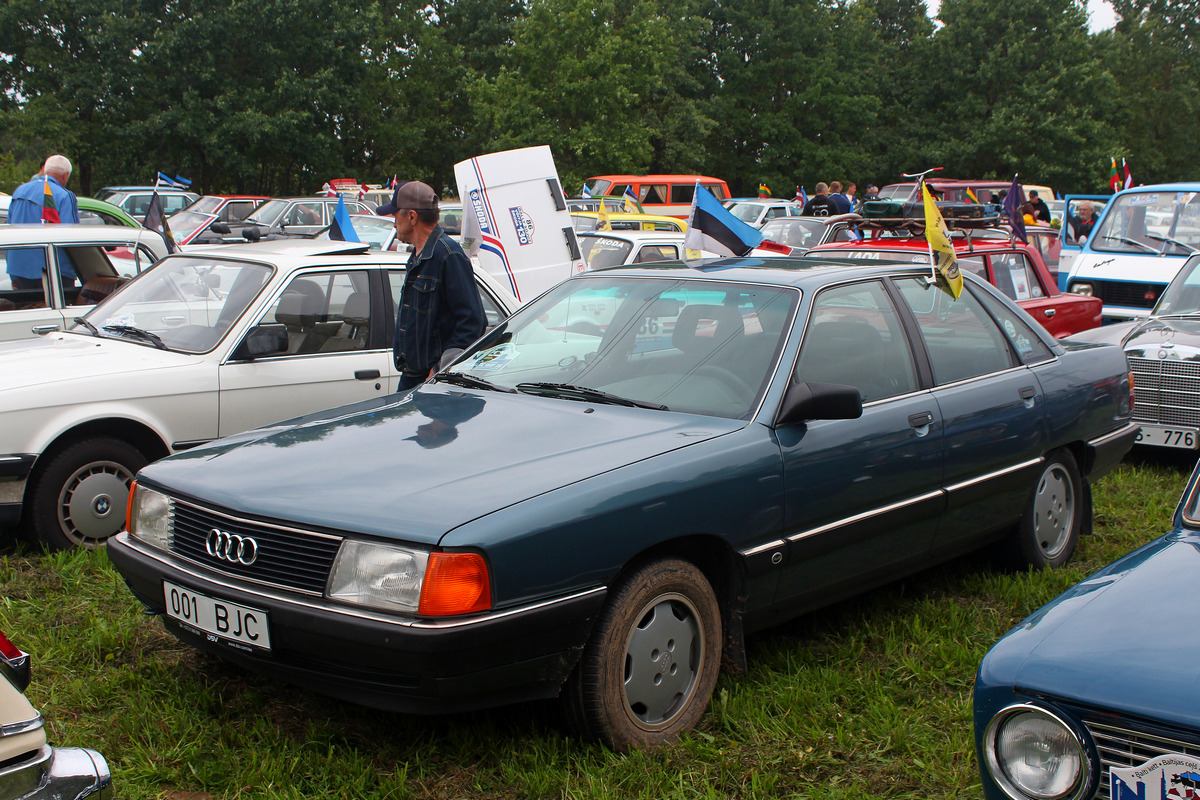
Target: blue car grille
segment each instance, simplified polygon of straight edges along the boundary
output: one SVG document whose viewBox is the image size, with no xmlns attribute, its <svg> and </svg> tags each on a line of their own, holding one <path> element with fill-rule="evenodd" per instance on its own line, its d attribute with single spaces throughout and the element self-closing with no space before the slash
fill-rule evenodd
<svg viewBox="0 0 1200 800">
<path fill-rule="evenodd" d="M 175 499 L 173 503 L 171 550 L 178 555 L 217 571 L 273 586 L 283 587 L 319 595 L 323 593 L 328 577 L 341 542 L 341 537 L 251 521 L 205 509 Z M 210 532 L 215 529 L 232 535 L 252 538 L 256 545 L 254 563 L 247 564 L 219 559 L 209 554 L 206 545 Z"/>
<path fill-rule="evenodd" d="M 1093 739 L 1103 768 L 1098 789 L 1094 797 L 1110 800 L 1110 785 L 1109 772 L 1111 768 L 1126 768 L 1140 765 L 1157 756 L 1168 754 L 1182 754 L 1200 758 L 1200 744 L 1158 734 L 1153 734 L 1122 727 L 1093 719 L 1085 719 L 1084 724 Z"/>
<path fill-rule="evenodd" d="M 1135 402 L 1133 413 L 1133 421 L 1153 424 L 1172 425 L 1200 426 L 1200 362 L 1152 359 L 1129 357 L 1128 361 L 1134 376 L 1134 388 Z"/>
</svg>

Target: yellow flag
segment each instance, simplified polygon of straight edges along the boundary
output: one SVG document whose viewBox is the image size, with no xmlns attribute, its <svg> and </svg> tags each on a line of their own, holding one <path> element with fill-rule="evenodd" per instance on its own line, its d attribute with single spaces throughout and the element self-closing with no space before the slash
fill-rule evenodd
<svg viewBox="0 0 1200 800">
<path fill-rule="evenodd" d="M 924 183 L 921 184 L 925 216 L 925 234 L 929 244 L 931 257 L 938 277 L 938 285 L 947 290 L 955 300 L 961 295 L 963 283 L 962 275 L 958 267 L 954 248 L 940 211 Z"/>
<path fill-rule="evenodd" d="M 604 231 L 608 231 L 612 230 L 611 226 L 611 222 L 603 199 L 600 199 L 598 207 L 598 211 L 597 222 L 595 230 Z"/>
</svg>

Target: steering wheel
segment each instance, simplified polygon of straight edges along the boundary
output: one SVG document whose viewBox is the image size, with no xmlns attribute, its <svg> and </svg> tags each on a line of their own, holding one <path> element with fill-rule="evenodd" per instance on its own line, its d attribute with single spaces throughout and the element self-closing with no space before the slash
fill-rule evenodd
<svg viewBox="0 0 1200 800">
<path fill-rule="evenodd" d="M 693 373 L 694 375 L 711 377 L 721 382 L 741 396 L 749 392 L 750 386 L 743 378 L 723 367 L 711 364 L 705 364 L 698 367 Z"/>
</svg>

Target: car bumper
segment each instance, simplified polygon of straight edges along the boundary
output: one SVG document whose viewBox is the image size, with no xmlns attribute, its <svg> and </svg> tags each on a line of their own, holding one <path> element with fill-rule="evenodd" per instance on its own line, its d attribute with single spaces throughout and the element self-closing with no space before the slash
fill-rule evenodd
<svg viewBox="0 0 1200 800">
<path fill-rule="evenodd" d="M 58 798 L 109 800 L 112 796 L 111 774 L 105 758 L 97 751 L 81 748 L 54 748 L 46 745 L 24 758 L 0 768 L 0 797 L 18 797 L 24 800 L 54 800 Z"/>
<path fill-rule="evenodd" d="M 578 659 L 607 594 L 604 586 L 539 604 L 464 619 L 412 620 L 243 583 L 180 560 L 121 533 L 108 542 L 108 555 L 137 598 L 153 612 L 162 614 L 165 626 L 182 641 L 259 673 L 362 705 L 411 713 L 446 713 L 556 696 Z M 218 599 L 266 611 L 272 650 L 242 650 L 165 616 L 164 579 Z"/>
<path fill-rule="evenodd" d="M 1121 429 L 1088 442 L 1088 458 L 1087 472 L 1090 480 L 1095 481 L 1112 470 L 1131 449 L 1138 435 L 1140 425 L 1131 422 Z"/>
<path fill-rule="evenodd" d="M 29 454 L 13 454 L 11 455 L 0 455 L 0 526 L 15 525 L 20 521 L 23 500 L 28 477 L 37 457 Z"/>
</svg>

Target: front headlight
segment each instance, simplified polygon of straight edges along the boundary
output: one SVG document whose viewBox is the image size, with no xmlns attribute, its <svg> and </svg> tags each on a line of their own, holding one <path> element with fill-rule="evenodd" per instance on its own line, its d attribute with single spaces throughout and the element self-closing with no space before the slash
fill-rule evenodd
<svg viewBox="0 0 1200 800">
<path fill-rule="evenodd" d="M 1085 282 L 1072 283 L 1069 289 L 1069 292 L 1085 296 L 1094 296 L 1094 288 L 1093 284 Z"/>
<path fill-rule="evenodd" d="M 418 610 L 422 586 L 428 555 L 426 551 L 362 541 L 348 540 L 342 544 L 331 573 L 328 594 L 330 598 L 350 603 L 415 614 Z"/>
<path fill-rule="evenodd" d="M 134 482 L 129 501 L 127 525 L 130 535 L 165 550 L 170 550 L 172 534 L 171 520 L 173 511 L 171 499 L 161 493 Z"/>
<path fill-rule="evenodd" d="M 490 574 L 486 561 L 480 554 L 472 552 L 434 552 L 366 541 L 345 540 L 342 544 L 332 570 L 327 594 L 331 599 L 380 609 L 424 616 L 455 616 L 490 610 L 492 604 Z"/>
<path fill-rule="evenodd" d="M 1068 724 L 1054 714 L 1040 707 L 1024 704 L 1007 708 L 996 715 L 988 726 L 984 746 L 990 774 L 1004 791 L 1015 800 L 1058 800 L 1077 797 L 1087 784 L 1088 762 L 1083 743 Z"/>
</svg>

